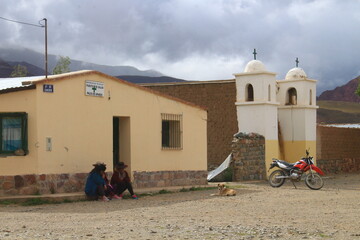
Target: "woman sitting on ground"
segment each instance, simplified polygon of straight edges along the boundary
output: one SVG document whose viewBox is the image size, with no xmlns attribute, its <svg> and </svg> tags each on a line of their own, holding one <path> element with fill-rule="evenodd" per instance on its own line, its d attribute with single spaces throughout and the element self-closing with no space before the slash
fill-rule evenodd
<svg viewBox="0 0 360 240">
<path fill-rule="evenodd" d="M 123 196 L 123 192 L 127 189 L 130 193 L 133 199 L 138 199 L 138 198 L 134 193 L 130 179 L 128 174 L 125 170 L 125 168 L 128 166 L 123 163 L 125 162 L 119 162 L 115 167 L 115 169 L 111 179 L 111 184 L 115 189 L 115 191 L 120 198 L 124 197 Z"/>
<path fill-rule="evenodd" d="M 105 196 L 110 199 L 121 199 L 120 197 L 116 195 L 116 190 L 110 183 L 110 182 L 107 177 L 106 173 L 104 172 L 102 176 L 105 181 Z"/>
<path fill-rule="evenodd" d="M 94 164 L 93 163 L 94 169 L 90 172 L 86 182 L 85 189 L 85 193 L 88 199 L 90 200 L 109 201 L 109 199 L 105 196 L 106 184 L 105 180 L 104 180 L 103 176 L 105 173 L 106 168 L 106 164 L 98 162 Z"/>
</svg>

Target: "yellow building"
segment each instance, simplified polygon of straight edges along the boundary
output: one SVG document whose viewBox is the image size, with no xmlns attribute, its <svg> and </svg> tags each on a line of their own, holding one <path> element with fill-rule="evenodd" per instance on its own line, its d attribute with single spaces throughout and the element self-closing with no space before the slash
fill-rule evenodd
<svg viewBox="0 0 360 240">
<path fill-rule="evenodd" d="M 81 71 L 50 76 L 46 79 L 42 77 L 15 79 L 0 79 L 0 119 L 2 131 L 0 150 L 0 195 L 57 192 L 82 191 L 85 178 L 95 162 L 100 161 L 107 164 L 108 171 L 112 171 L 113 166 L 117 161 L 122 161 L 129 165 L 128 171 L 136 187 L 145 187 L 202 184 L 206 183 L 207 169 L 206 129 L 207 111 L 201 107 L 95 71 Z"/>
</svg>

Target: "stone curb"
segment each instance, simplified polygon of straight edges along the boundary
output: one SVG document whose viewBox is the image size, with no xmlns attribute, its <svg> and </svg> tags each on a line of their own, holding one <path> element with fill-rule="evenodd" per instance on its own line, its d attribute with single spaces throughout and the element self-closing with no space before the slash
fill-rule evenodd
<svg viewBox="0 0 360 240">
<path fill-rule="evenodd" d="M 61 193 L 53 194 L 31 195 L 24 195 L 10 196 L 6 196 L 0 197 L 0 202 L 6 201 L 18 203 L 24 202 L 31 199 L 40 199 L 52 202 L 61 202 L 65 200 L 76 201 L 86 200 L 86 196 L 85 196 L 84 192 L 76 192 L 72 193 Z M 212 183 L 207 185 L 185 186 L 175 186 L 159 188 L 150 188 L 136 189 L 134 190 L 136 194 L 152 194 L 157 193 L 162 190 L 164 190 L 174 192 L 178 192 L 182 189 L 188 189 L 193 187 L 198 188 L 211 188 L 215 186 Z"/>
</svg>

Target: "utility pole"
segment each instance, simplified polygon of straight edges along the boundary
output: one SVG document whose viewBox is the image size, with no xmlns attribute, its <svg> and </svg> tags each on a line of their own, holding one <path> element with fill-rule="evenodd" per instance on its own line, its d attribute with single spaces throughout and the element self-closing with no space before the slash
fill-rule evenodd
<svg viewBox="0 0 360 240">
<path fill-rule="evenodd" d="M 48 62 L 47 45 L 47 20 L 48 19 L 44 18 L 37 23 L 39 24 L 34 24 L 20 21 L 12 20 L 7 18 L 1 17 L 0 18 L 2 20 L 8 21 L 20 24 L 32 26 L 37 27 L 45 27 L 45 73 L 46 79 L 48 76 Z M 39 22 L 44 21 L 45 21 L 45 25 L 43 25 Z"/>
<path fill-rule="evenodd" d="M 47 19 L 45 18 L 42 19 L 45 21 L 45 25 L 42 26 L 45 27 L 45 77 L 48 78 L 48 61 L 47 46 Z"/>
</svg>

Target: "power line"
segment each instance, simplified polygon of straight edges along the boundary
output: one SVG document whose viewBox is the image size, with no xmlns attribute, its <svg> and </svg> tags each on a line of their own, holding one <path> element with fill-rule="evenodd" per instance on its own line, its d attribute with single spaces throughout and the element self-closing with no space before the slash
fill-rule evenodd
<svg viewBox="0 0 360 240">
<path fill-rule="evenodd" d="M 25 22 L 14 20 L 2 17 L 0 17 L 0 19 L 7 21 L 8 21 L 21 24 L 33 26 L 38 27 L 45 27 L 44 25 L 40 24 L 40 21 L 42 20 L 40 20 L 38 25 Z"/>
<path fill-rule="evenodd" d="M 48 62 L 47 45 L 47 20 L 48 19 L 44 18 L 40 20 L 39 19 L 38 25 L 30 23 L 14 20 L 2 17 L 0 17 L 0 19 L 7 21 L 8 21 L 20 24 L 32 26 L 37 27 L 45 28 L 45 75 L 46 79 L 48 75 Z M 39 22 L 44 21 L 44 25 Z"/>
</svg>

